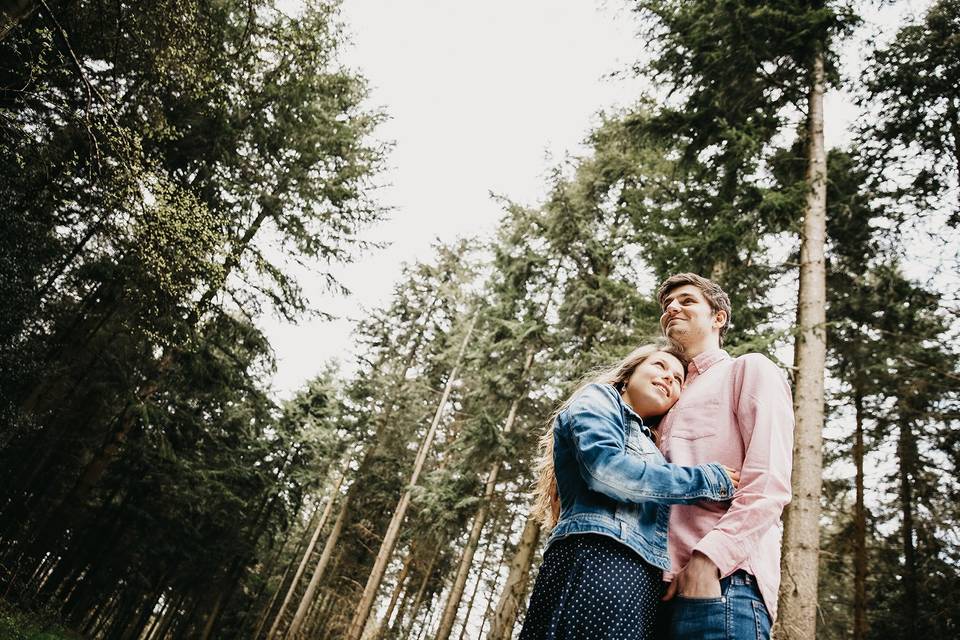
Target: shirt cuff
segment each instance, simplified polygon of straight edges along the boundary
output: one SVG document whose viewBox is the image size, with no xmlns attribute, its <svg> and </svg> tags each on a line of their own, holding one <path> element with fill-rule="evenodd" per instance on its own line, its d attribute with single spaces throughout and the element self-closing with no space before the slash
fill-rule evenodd
<svg viewBox="0 0 960 640">
<path fill-rule="evenodd" d="M 727 534 L 715 529 L 707 533 L 693 549 L 705 555 L 718 567 L 721 578 L 731 574 L 737 569 L 745 556 L 742 552 L 741 545 Z"/>
</svg>

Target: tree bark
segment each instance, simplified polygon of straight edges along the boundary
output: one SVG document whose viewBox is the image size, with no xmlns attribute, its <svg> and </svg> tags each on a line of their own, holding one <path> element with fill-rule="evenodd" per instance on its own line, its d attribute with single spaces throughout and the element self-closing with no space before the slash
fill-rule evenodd
<svg viewBox="0 0 960 640">
<path fill-rule="evenodd" d="M 486 640 L 509 640 L 522 601 L 526 595 L 530 569 L 535 555 L 536 546 L 540 536 L 541 525 L 536 518 L 528 515 L 518 546 L 510 563 L 510 570 L 491 623 L 491 628 Z"/>
<path fill-rule="evenodd" d="M 482 584 L 493 541 L 497 536 L 498 520 L 495 516 L 490 532 L 487 537 L 487 541 L 484 548 L 484 552 L 479 566 L 477 578 L 473 587 L 459 636 L 459 640 L 463 640 L 469 624 L 469 620 L 473 609 L 476 597 Z"/>
<path fill-rule="evenodd" d="M 389 626 L 390 621 L 404 586 L 416 550 L 416 546 L 413 544 L 407 554 L 397 578 L 396 584 L 392 593 L 387 609 L 381 622 L 378 630 L 374 637 L 378 639 L 382 637 Z"/>
<path fill-rule="evenodd" d="M 455 364 L 448 378 L 432 422 L 421 444 L 408 485 L 401 498 L 386 531 L 377 556 L 346 636 L 350 640 L 360 640 L 397 539 L 412 497 L 412 488 L 416 485 L 432 444 L 433 439 L 445 410 L 446 404 L 458 375 L 461 361 L 468 345 L 479 313 L 474 313 L 456 358 Z"/>
<path fill-rule="evenodd" d="M 332 529 L 328 537 L 323 550 L 312 575 L 311 579 L 295 613 L 291 624 L 284 637 L 294 640 L 305 621 L 306 616 L 329 561 L 342 531 L 349 506 L 349 494 L 343 498 L 342 505 Z"/>
<path fill-rule="evenodd" d="M 856 472 L 855 477 L 854 552 L 854 607 L 853 640 L 865 640 L 867 631 L 866 608 L 866 577 L 867 569 L 866 546 L 866 512 L 864 500 L 864 418 L 863 399 L 861 389 L 855 389 L 854 394 L 855 418 L 855 437 L 853 454 Z"/>
<path fill-rule="evenodd" d="M 904 562 L 902 581 L 903 594 L 902 619 L 902 629 L 904 633 L 912 629 L 917 630 L 917 626 L 921 619 L 919 611 L 919 587 L 916 552 L 914 540 L 914 517 L 913 484 L 917 475 L 916 463 L 917 459 L 916 445 L 910 420 L 901 418 L 900 434 L 898 439 L 899 475 L 902 527 L 901 531 Z"/>
<path fill-rule="evenodd" d="M 824 250 L 826 231 L 826 155 L 823 136 L 824 126 L 823 98 L 824 90 L 824 63 L 822 51 L 818 51 L 813 61 L 809 94 L 807 164 L 806 182 L 808 187 L 801 243 L 799 291 L 798 296 L 798 333 L 795 344 L 796 381 L 794 406 L 796 422 L 793 452 L 792 503 L 785 513 L 779 615 L 776 636 L 782 640 L 806 640 L 815 637 L 817 601 L 820 501 L 822 478 L 822 436 L 826 347 L 825 313 L 826 295 Z"/>
<path fill-rule="evenodd" d="M 489 506 L 494 494 L 497 480 L 502 461 L 498 459 L 492 463 L 487 475 L 484 495 L 474 519 L 469 538 L 460 561 L 457 573 L 445 606 L 438 631 L 435 640 L 448 640 L 454 625 L 456 616 L 473 560 L 489 511 Z M 511 404 L 503 429 L 504 435 L 512 432 L 520 402 L 524 399 L 522 395 L 515 398 Z M 525 377 L 533 361 L 534 352 L 529 348 L 521 376 Z"/>
<path fill-rule="evenodd" d="M 319 520 L 305 551 L 284 599 L 272 625 L 267 635 L 267 640 L 273 640 L 286 609 L 293 597 L 297 587 L 316 545 L 318 539 L 328 520 L 341 486 L 349 468 L 352 457 L 348 457 L 342 468 L 338 479 L 330 494 L 329 499 Z"/>
<path fill-rule="evenodd" d="M 425 571 L 416 595 L 410 609 L 412 617 L 408 628 L 402 628 L 402 620 L 396 621 L 398 627 L 402 630 L 398 637 L 409 637 L 409 633 L 416 620 L 417 615 L 425 594 L 434 568 L 441 555 L 439 543 L 438 544 Z"/>
</svg>

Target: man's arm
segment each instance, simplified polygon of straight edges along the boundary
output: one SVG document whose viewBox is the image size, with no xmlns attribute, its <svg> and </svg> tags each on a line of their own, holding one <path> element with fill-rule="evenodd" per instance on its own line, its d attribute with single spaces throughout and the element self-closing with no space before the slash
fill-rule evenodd
<svg viewBox="0 0 960 640">
<path fill-rule="evenodd" d="M 779 521 L 784 506 L 790 502 L 793 434 L 794 422 L 790 390 L 779 368 L 761 354 L 751 354 L 737 360 L 734 391 L 738 394 L 737 417 L 745 452 L 740 485 L 728 510 L 694 548 L 690 563 L 679 573 L 670 590 L 670 595 L 679 588 L 682 593 L 696 597 L 714 594 L 718 578 L 731 574 L 749 555 L 764 534 Z"/>
</svg>

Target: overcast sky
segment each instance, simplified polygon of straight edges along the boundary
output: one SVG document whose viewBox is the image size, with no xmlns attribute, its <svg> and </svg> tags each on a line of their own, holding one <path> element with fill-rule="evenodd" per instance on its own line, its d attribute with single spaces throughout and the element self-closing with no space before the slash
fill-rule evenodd
<svg viewBox="0 0 960 640">
<path fill-rule="evenodd" d="M 336 273 L 353 294 L 346 298 L 326 295 L 308 277 L 303 283 L 316 306 L 341 318 L 335 321 L 304 321 L 294 327 L 271 319 L 264 326 L 279 361 L 274 383 L 281 396 L 288 396 L 335 356 L 350 371 L 353 351 L 349 320 L 387 301 L 402 264 L 429 256 L 432 241 L 491 234 L 502 211 L 488 195 L 493 192 L 530 205 L 545 196 L 547 171 L 566 155 L 582 153 L 581 140 L 598 121 L 597 112 L 631 104 L 643 91 L 642 81 L 625 75 L 609 78 L 643 56 L 643 46 L 635 36 L 638 21 L 620 3 L 583 0 L 493 0 L 467 2 L 450 0 L 345 0 L 341 15 L 353 40 L 342 60 L 367 78 L 371 87 L 371 106 L 382 107 L 390 119 L 378 129 L 377 138 L 394 143 L 376 200 L 392 209 L 391 219 L 369 230 L 364 238 L 391 243 L 388 248 L 372 253 Z M 841 144 L 855 111 L 844 95 L 827 96 L 827 145 Z M 917 0 L 872 15 L 863 33 L 891 31 L 902 15 L 927 5 Z M 859 40 L 848 47 L 847 72 L 853 71 L 860 47 Z"/>
</svg>

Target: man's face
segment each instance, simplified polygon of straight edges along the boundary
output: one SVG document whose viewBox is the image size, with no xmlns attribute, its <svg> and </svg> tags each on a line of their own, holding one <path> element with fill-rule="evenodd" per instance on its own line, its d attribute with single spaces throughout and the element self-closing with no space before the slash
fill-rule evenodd
<svg viewBox="0 0 960 640">
<path fill-rule="evenodd" d="M 689 283 L 670 290 L 664 301 L 663 313 L 659 321 L 663 334 L 684 346 L 695 345 L 703 340 L 724 323 L 723 312 L 714 312 L 698 287 Z"/>
</svg>

